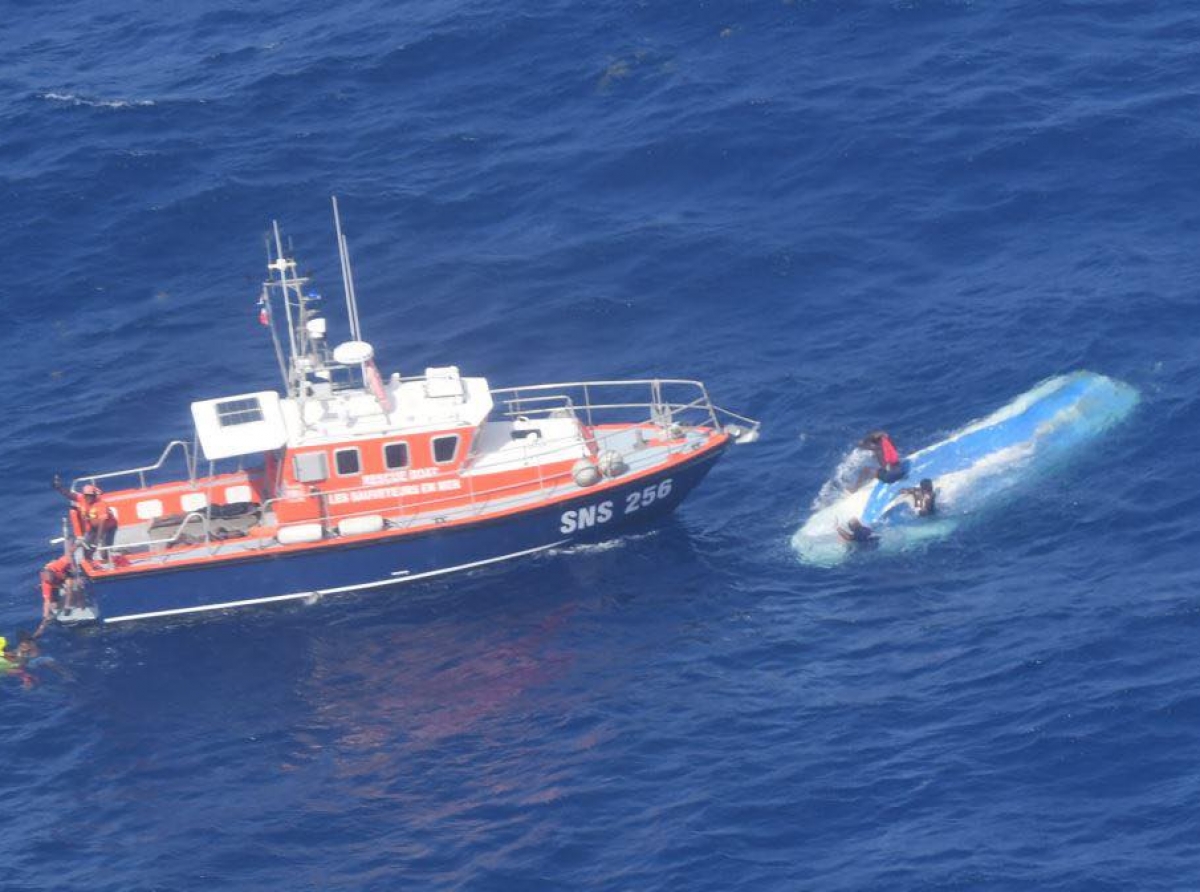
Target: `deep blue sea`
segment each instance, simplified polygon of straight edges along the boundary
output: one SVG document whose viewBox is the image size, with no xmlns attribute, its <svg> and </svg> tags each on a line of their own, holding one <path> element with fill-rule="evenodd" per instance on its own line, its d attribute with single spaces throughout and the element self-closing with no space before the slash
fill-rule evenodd
<svg viewBox="0 0 1200 892">
<path fill-rule="evenodd" d="M 190 400 L 276 386 L 274 358 L 256 319 L 264 234 L 277 218 L 325 294 L 341 293 L 328 197 L 337 193 L 354 259 L 363 327 L 387 371 L 454 363 L 496 385 L 655 375 L 703 378 L 717 403 L 764 421 L 762 441 L 731 452 L 671 520 L 649 534 L 406 588 L 233 615 L 46 636 L 44 646 L 71 678 L 44 670 L 33 689 L 0 679 L 0 889 L 27 890 L 1067 890 L 1200 888 L 1200 591 L 1195 444 L 1200 430 L 1200 10 L 1185 2 L 596 2 L 460 1 L 5 3 L 0 18 L 0 492 L 0 635 L 36 624 L 36 578 L 63 509 L 48 480 L 151 462 L 170 438 L 189 435 Z M 908 450 L 934 441 L 1054 375 L 1083 368 L 1132 384 L 1142 400 L 1128 421 L 951 538 L 899 555 L 862 555 L 831 569 L 800 565 L 788 541 L 852 442 L 883 426 Z"/>
</svg>

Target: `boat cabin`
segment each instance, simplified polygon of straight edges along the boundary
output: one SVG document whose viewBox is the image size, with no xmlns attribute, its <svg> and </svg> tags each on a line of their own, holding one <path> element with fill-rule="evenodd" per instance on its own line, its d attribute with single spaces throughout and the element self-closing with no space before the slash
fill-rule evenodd
<svg viewBox="0 0 1200 892">
<path fill-rule="evenodd" d="M 572 465 L 597 453 L 593 433 L 570 412 L 490 419 L 495 405 L 486 378 L 462 376 L 455 366 L 428 368 L 422 378 L 379 378 L 368 345 L 358 343 L 352 351 L 334 351 L 340 357 L 350 352 L 355 362 L 322 364 L 293 398 L 271 391 L 259 391 L 197 401 L 191 405 L 197 444 L 208 463 L 237 463 L 236 470 L 192 476 L 190 480 L 109 492 L 105 497 L 121 524 L 116 547 L 189 542 L 189 522 L 198 531 L 218 522 L 225 536 L 274 536 L 285 545 L 329 536 L 374 533 L 403 518 L 502 499 L 561 477 L 569 479 Z"/>
</svg>

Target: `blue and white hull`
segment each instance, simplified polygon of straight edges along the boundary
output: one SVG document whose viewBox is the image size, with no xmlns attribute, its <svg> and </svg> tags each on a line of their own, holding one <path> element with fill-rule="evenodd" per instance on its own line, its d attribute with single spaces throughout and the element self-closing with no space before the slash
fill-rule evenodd
<svg viewBox="0 0 1200 892">
<path fill-rule="evenodd" d="M 849 494 L 834 484 L 826 487 L 808 519 L 792 538 L 792 546 L 804 563 L 830 566 L 843 560 L 849 551 L 836 530 L 856 518 L 875 532 L 882 551 L 898 551 L 951 534 L 963 518 L 1001 502 L 1007 494 L 1036 473 L 1051 467 L 1125 418 L 1138 403 L 1138 391 L 1121 382 L 1089 372 L 1076 372 L 1047 380 L 990 415 L 967 426 L 944 439 L 905 458 L 906 477 L 890 484 L 874 481 Z M 918 518 L 902 489 L 916 486 L 922 478 L 933 479 L 939 508 L 936 517 Z"/>
</svg>

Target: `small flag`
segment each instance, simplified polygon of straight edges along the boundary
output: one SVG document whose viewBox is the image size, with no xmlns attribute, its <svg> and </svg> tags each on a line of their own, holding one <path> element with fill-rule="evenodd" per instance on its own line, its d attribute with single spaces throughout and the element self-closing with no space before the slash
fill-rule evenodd
<svg viewBox="0 0 1200 892">
<path fill-rule="evenodd" d="M 261 297 L 259 301 L 259 314 L 258 319 L 260 324 L 264 326 L 270 326 L 270 306 L 269 302 L 265 297 Z"/>
</svg>

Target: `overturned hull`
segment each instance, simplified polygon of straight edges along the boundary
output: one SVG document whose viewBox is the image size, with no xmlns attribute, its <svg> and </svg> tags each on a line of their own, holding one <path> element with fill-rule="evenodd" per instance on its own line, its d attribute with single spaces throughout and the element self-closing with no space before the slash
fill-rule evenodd
<svg viewBox="0 0 1200 892">
<path fill-rule="evenodd" d="M 875 531 L 880 551 L 901 551 L 951 534 L 966 517 L 1002 503 L 1008 495 L 1033 476 L 1057 464 L 1125 418 L 1138 403 L 1138 391 L 1122 382 L 1090 372 L 1078 372 L 1049 379 L 985 418 L 972 423 L 943 440 L 906 457 L 905 479 L 890 484 L 874 481 L 849 494 L 836 483 L 827 484 L 805 523 L 794 535 L 791 543 L 803 563 L 826 566 L 838 564 L 849 552 L 836 530 L 855 517 Z M 917 517 L 902 490 L 925 478 L 934 480 L 939 512 L 934 518 Z"/>
</svg>

